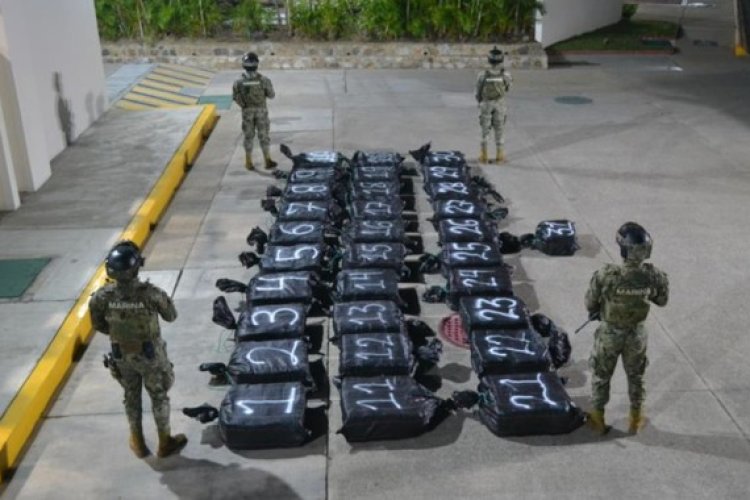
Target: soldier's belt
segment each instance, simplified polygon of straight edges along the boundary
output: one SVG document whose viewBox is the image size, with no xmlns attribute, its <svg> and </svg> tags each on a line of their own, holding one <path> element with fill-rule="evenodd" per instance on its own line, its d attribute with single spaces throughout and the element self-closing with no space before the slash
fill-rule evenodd
<svg viewBox="0 0 750 500">
<path fill-rule="evenodd" d="M 115 358 L 119 358 L 123 354 L 143 354 L 150 358 L 153 357 L 154 349 L 154 345 L 152 341 L 120 341 L 112 343 L 112 352 Z"/>
</svg>

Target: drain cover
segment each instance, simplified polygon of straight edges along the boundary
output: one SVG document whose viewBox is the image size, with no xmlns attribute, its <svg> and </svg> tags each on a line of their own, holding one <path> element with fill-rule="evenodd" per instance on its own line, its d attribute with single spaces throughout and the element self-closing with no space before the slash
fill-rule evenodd
<svg viewBox="0 0 750 500">
<path fill-rule="evenodd" d="M 557 103 L 563 104 L 574 105 L 578 105 L 589 104 L 593 102 L 593 100 L 589 98 L 581 96 L 559 96 L 554 99 Z"/>
<path fill-rule="evenodd" d="M 469 339 L 463 327 L 461 319 L 459 314 L 455 313 L 442 319 L 440 325 L 440 334 L 445 340 L 454 345 L 461 348 L 468 349 L 469 347 Z"/>
<path fill-rule="evenodd" d="M 14 298 L 21 297 L 45 266 L 49 263 L 51 259 L 45 258 L 40 258 L 36 259 L 18 259 L 0 260 L 0 298 Z"/>
</svg>

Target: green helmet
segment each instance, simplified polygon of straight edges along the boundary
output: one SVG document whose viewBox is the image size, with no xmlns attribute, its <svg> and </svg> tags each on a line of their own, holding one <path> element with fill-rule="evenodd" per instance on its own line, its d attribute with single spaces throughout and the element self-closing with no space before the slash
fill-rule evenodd
<svg viewBox="0 0 750 500">
<path fill-rule="evenodd" d="M 139 268 L 143 266 L 144 260 L 137 245 L 133 241 L 125 240 L 116 244 L 111 250 L 105 260 L 105 269 L 108 276 L 117 281 L 131 281 L 137 277 Z"/>
<path fill-rule="evenodd" d="M 651 253 L 653 243 L 650 234 L 640 225 L 634 222 L 627 222 L 618 229 L 616 236 L 616 241 L 620 248 L 621 257 L 626 260 L 641 261 L 648 259 Z"/>
</svg>

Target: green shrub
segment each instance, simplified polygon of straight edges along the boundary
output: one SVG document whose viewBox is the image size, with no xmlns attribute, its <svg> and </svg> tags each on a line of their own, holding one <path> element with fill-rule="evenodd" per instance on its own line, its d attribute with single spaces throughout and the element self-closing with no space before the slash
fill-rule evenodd
<svg viewBox="0 0 750 500">
<path fill-rule="evenodd" d="M 634 16 L 638 9 L 638 4 L 623 4 L 622 11 L 622 18 L 625 20 L 629 20 Z"/>
<path fill-rule="evenodd" d="M 271 26 L 275 17 L 273 12 L 263 7 L 258 0 L 241 0 L 237 6 L 231 12 L 231 22 L 233 33 L 240 35 L 246 35 L 253 32 L 260 32 L 268 30 Z"/>
</svg>

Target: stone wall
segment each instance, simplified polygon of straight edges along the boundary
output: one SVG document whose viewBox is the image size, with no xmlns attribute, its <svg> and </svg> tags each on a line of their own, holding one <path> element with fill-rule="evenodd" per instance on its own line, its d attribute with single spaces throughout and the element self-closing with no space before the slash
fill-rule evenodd
<svg viewBox="0 0 750 500">
<path fill-rule="evenodd" d="M 159 62 L 189 65 L 217 70 L 239 68 L 242 54 L 251 50 L 258 54 L 263 68 L 270 69 L 455 69 L 486 67 L 487 55 L 493 44 L 447 43 L 405 43 L 309 42 L 282 42 L 224 43 L 213 41 L 173 41 L 165 40 L 151 45 L 146 45 L 136 42 L 102 42 L 102 55 L 105 63 Z M 532 42 L 519 44 L 498 45 L 506 54 L 506 67 L 526 69 L 547 69 L 547 56 L 539 43 Z"/>
</svg>

